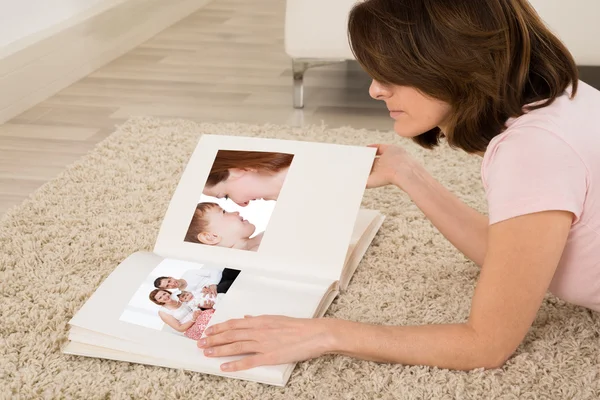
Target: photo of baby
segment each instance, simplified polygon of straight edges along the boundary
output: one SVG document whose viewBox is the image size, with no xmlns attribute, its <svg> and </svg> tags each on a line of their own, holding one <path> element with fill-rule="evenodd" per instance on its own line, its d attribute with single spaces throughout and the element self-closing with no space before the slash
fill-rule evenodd
<svg viewBox="0 0 600 400">
<path fill-rule="evenodd" d="M 211 308 L 216 310 L 218 305 L 219 300 L 223 299 L 224 293 L 217 293 L 216 295 L 208 291 L 203 289 L 200 293 L 196 293 L 188 291 L 183 291 L 177 295 L 180 301 L 187 304 L 193 308 L 206 309 Z"/>
<path fill-rule="evenodd" d="M 169 259 L 164 259 L 149 275 L 132 297 L 122 314 L 120 320 L 131 323 L 184 336 L 196 340 L 202 337 L 203 333 L 215 312 L 239 274 L 239 270 L 218 266 L 194 263 Z"/>
<path fill-rule="evenodd" d="M 193 213 L 184 241 L 206 245 L 218 246 L 251 251 L 258 251 L 263 235 L 266 230 L 293 158 L 293 154 L 269 152 L 226 150 L 218 151 L 203 189 L 201 197 Z"/>
</svg>

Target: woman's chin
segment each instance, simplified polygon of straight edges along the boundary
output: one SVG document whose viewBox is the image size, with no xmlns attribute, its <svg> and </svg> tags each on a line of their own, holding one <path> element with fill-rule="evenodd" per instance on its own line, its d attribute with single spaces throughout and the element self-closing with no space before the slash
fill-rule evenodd
<svg viewBox="0 0 600 400">
<path fill-rule="evenodd" d="M 428 131 L 430 129 L 424 129 L 426 130 L 412 128 L 412 129 L 404 124 L 402 124 L 397 121 L 394 124 L 394 131 L 398 136 L 406 138 L 413 138 L 422 134 L 423 133 Z"/>
</svg>

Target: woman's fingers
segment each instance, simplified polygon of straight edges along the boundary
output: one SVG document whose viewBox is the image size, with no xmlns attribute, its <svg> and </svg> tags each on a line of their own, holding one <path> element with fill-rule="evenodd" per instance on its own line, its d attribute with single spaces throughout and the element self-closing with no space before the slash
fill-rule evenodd
<svg viewBox="0 0 600 400">
<path fill-rule="evenodd" d="M 231 319 L 227 321 L 213 325 L 205 331 L 207 336 L 214 335 L 231 330 L 257 328 L 276 328 L 282 326 L 283 322 L 291 320 L 288 317 L 280 316 L 263 315 L 259 316 L 251 316 L 247 315 L 243 318 L 235 319 Z"/>
<path fill-rule="evenodd" d="M 227 321 L 221 323 L 215 324 L 207 328 L 205 332 L 207 336 L 216 335 L 226 331 L 238 329 L 246 329 L 250 327 L 254 319 L 248 318 L 243 318 L 241 319 L 231 319 Z"/>
<path fill-rule="evenodd" d="M 219 346 L 206 348 L 204 351 L 204 355 L 208 357 L 219 357 L 239 355 L 255 353 L 258 351 L 258 343 L 254 341 L 235 341 L 231 343 Z"/>
<path fill-rule="evenodd" d="M 234 372 L 248 369 L 264 365 L 270 365 L 277 364 L 273 356 L 269 354 L 257 354 L 251 356 L 245 357 L 239 360 L 234 361 L 227 363 L 221 364 L 221 370 L 229 372 Z"/>
<path fill-rule="evenodd" d="M 253 331 L 246 329 L 240 329 L 236 330 L 225 331 L 215 335 L 207 336 L 197 341 L 197 347 L 207 349 L 209 348 L 229 344 L 238 341 L 252 340 L 251 333 Z"/>
<path fill-rule="evenodd" d="M 220 365 L 223 371 L 239 371 L 263 365 L 272 365 L 305 360 L 323 353 L 323 335 L 324 331 L 323 322 L 311 319 L 307 320 L 282 316 L 258 316 L 254 317 L 246 315 L 243 319 L 234 319 L 212 326 L 213 330 L 209 335 L 198 341 L 198 347 L 204 350 L 206 357 L 245 356 L 241 359 Z"/>
</svg>

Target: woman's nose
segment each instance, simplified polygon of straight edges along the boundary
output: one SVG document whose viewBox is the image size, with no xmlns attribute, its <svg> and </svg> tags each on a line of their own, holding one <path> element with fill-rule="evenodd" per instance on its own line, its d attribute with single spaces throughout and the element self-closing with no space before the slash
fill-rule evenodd
<svg viewBox="0 0 600 400">
<path fill-rule="evenodd" d="M 373 79 L 371 84 L 369 88 L 369 93 L 371 97 L 377 100 L 382 100 L 389 96 L 389 90 L 383 85 L 377 81 Z"/>
</svg>

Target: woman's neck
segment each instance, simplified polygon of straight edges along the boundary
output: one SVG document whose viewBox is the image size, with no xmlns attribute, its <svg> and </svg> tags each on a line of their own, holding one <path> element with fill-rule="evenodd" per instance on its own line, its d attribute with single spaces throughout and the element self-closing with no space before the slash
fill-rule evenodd
<svg viewBox="0 0 600 400">
<path fill-rule="evenodd" d="M 181 304 L 179 300 L 170 299 L 169 302 L 165 303 L 164 306 L 168 308 L 173 309 L 179 308 L 179 307 Z"/>
</svg>

